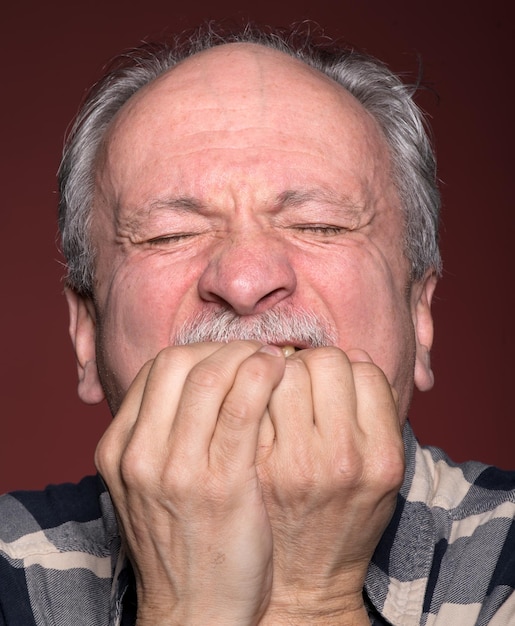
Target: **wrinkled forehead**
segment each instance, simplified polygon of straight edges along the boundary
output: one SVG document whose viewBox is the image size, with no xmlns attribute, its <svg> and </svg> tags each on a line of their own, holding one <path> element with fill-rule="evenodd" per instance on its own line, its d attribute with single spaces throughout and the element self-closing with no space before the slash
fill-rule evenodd
<svg viewBox="0 0 515 626">
<path fill-rule="evenodd" d="M 373 140 L 385 142 L 376 122 L 350 93 L 327 76 L 288 54 L 256 44 L 230 43 L 197 54 L 180 63 L 135 94 L 117 114 L 106 136 L 107 142 L 113 149 L 127 150 L 127 146 L 150 144 L 166 133 L 168 137 L 192 140 L 200 133 L 204 133 L 202 141 L 209 141 L 207 134 L 243 130 L 250 128 L 264 131 L 289 125 L 307 139 L 341 132 L 344 125 L 346 143 L 362 144 L 364 148 Z"/>
</svg>

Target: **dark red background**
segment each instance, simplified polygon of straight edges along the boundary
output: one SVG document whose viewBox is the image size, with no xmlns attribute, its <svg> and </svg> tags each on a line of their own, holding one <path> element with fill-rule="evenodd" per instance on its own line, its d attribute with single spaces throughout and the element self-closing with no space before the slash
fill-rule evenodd
<svg viewBox="0 0 515 626">
<path fill-rule="evenodd" d="M 55 243 L 56 172 L 65 129 L 87 86 L 100 76 L 103 63 L 122 49 L 137 44 L 142 38 L 194 26 L 201 20 L 250 17 L 260 22 L 282 25 L 306 19 L 317 20 L 333 36 L 342 37 L 387 61 L 396 71 L 417 74 L 419 58 L 423 60 L 425 83 L 432 88 L 419 97 L 432 119 L 439 158 L 444 203 L 442 236 L 445 270 L 434 307 L 437 332 L 433 358 L 437 384 L 430 394 L 416 395 L 411 417 L 421 441 L 442 446 L 456 459 L 476 458 L 510 468 L 515 467 L 513 410 L 515 341 L 512 307 L 514 237 L 513 196 L 513 25 L 508 2 L 474 3 L 340 0 L 336 2 L 254 2 L 230 1 L 186 3 L 188 8 L 159 0 L 134 1 L 42 2 L 32 0 L 4 6 L 0 20 L 2 53 L 1 142 L 2 203 L 0 213 L 2 321 L 1 364 L 0 489 L 37 488 L 51 481 L 76 480 L 93 469 L 92 456 L 95 444 L 110 419 L 106 407 L 83 407 L 75 396 L 75 364 L 67 333 L 67 313 L 61 291 L 61 269 Z"/>
</svg>

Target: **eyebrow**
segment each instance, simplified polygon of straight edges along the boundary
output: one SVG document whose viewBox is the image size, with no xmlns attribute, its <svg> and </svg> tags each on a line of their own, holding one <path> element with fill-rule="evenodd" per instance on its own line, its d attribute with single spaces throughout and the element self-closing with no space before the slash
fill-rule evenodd
<svg viewBox="0 0 515 626">
<path fill-rule="evenodd" d="M 327 205 L 338 215 L 344 215 L 347 220 L 356 225 L 362 221 L 365 215 L 370 211 L 371 207 L 358 202 L 348 194 L 337 194 L 332 189 L 318 188 L 302 190 L 288 190 L 278 195 L 278 206 L 282 208 L 293 208 L 316 203 Z"/>
<path fill-rule="evenodd" d="M 320 187 L 305 189 L 292 189 L 281 192 L 267 204 L 277 210 L 300 207 L 312 203 L 322 203 L 331 206 L 339 212 L 344 212 L 350 220 L 359 220 L 366 209 L 362 204 L 358 203 L 347 194 L 338 194 L 331 190 Z M 210 213 L 213 209 L 207 204 L 194 196 L 174 196 L 157 200 L 150 204 L 149 210 L 158 209 L 170 209 L 186 213 Z"/>
<path fill-rule="evenodd" d="M 321 188 L 315 188 L 304 190 L 288 190 L 279 194 L 277 203 L 281 206 L 297 206 L 312 202 L 321 202 L 349 209 L 359 210 L 360 207 L 348 196 L 344 194 L 339 195 L 329 190 Z"/>
<path fill-rule="evenodd" d="M 180 196 L 164 199 L 156 200 L 150 204 L 150 209 L 161 208 L 168 208 L 186 211 L 198 211 L 205 207 L 204 203 L 192 196 Z"/>
</svg>

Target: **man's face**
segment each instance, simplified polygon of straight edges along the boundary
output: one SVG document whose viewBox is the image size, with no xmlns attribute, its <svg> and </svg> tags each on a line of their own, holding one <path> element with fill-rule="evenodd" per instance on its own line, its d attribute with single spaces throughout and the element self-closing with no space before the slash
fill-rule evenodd
<svg viewBox="0 0 515 626">
<path fill-rule="evenodd" d="M 225 310 L 236 314 L 246 323 L 269 311 L 286 315 L 299 310 L 314 313 L 341 349 L 364 348 L 399 393 L 401 417 L 407 412 L 417 355 L 417 381 L 421 389 L 431 386 L 426 354 L 432 335 L 429 305 L 431 290 L 424 282 L 410 288 L 408 263 L 403 253 L 403 214 L 391 177 L 389 152 L 378 126 L 353 97 L 329 79 L 281 53 L 255 45 L 231 44 L 194 56 L 142 90 L 125 105 L 112 123 L 99 159 L 91 234 L 96 256 L 95 307 L 83 302 L 77 335 L 90 362 L 80 387 L 83 400 L 98 400 L 101 383 L 115 412 L 139 368 L 165 347 L 176 342 L 179 331 L 198 315 L 209 315 Z M 306 347 L 306 341 L 282 330 L 275 342 Z"/>
</svg>

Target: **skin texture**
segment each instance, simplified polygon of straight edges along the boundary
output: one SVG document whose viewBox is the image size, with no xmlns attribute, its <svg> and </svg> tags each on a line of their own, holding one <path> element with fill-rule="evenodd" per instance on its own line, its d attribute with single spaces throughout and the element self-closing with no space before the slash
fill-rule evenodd
<svg viewBox="0 0 515 626">
<path fill-rule="evenodd" d="M 92 229 L 96 258 L 95 302 L 84 300 L 69 291 L 70 329 L 78 360 L 80 397 L 87 402 L 98 402 L 106 394 L 115 419 L 97 448 L 96 462 L 113 498 L 137 580 L 139 624 L 369 623 L 360 598 L 368 563 L 393 510 L 403 474 L 401 427 L 405 421 L 414 382 L 424 391 L 433 385 L 428 356 L 433 334 L 430 304 L 436 280 L 430 271 L 419 283 L 409 284 L 409 267 L 403 252 L 403 218 L 397 193 L 390 179 L 389 152 L 377 124 L 351 95 L 328 79 L 283 54 L 254 45 L 230 44 L 192 57 L 139 92 L 123 107 L 109 128 L 98 162 Z M 272 309 L 285 315 L 300 309 L 314 312 L 335 338 L 334 346 L 311 349 L 292 335 L 278 337 L 273 343 L 305 348 L 287 359 L 278 348 L 241 336 L 242 341 L 173 347 L 179 329 L 196 315 L 228 310 L 249 321 Z"/>
</svg>

